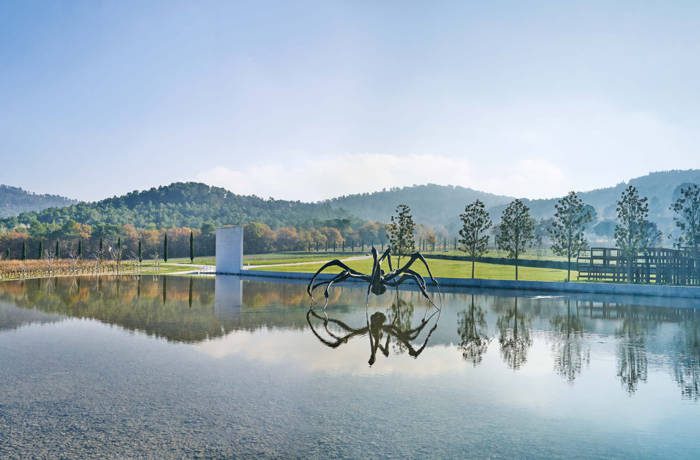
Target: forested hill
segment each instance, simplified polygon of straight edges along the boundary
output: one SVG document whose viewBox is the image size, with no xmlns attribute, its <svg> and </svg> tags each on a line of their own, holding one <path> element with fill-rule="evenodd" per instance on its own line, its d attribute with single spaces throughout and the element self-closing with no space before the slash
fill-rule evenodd
<svg viewBox="0 0 700 460">
<path fill-rule="evenodd" d="M 458 186 L 444 186 L 431 184 L 389 189 L 379 192 L 358 194 L 338 197 L 324 202 L 336 208 L 345 210 L 351 214 L 364 219 L 387 222 L 398 204 L 403 203 L 410 206 L 416 221 L 426 225 L 450 227 L 451 222 L 456 222 L 460 213 L 464 211 L 465 205 L 479 198 L 489 208 L 509 203 L 514 198 L 506 196 L 492 194 Z"/>
<path fill-rule="evenodd" d="M 417 222 L 434 226 L 445 226 L 450 232 L 456 231 L 458 224 L 458 216 L 463 210 L 466 204 L 478 199 L 484 202 L 495 220 L 499 220 L 503 208 L 515 198 L 487 193 L 463 187 L 443 186 L 430 184 L 392 189 L 380 192 L 343 196 L 326 202 L 335 207 L 344 209 L 360 218 L 383 221 L 387 221 L 397 204 L 404 203 L 410 205 Z M 673 170 L 675 171 L 656 172 L 621 183 L 614 186 L 580 193 L 581 198 L 596 209 L 599 220 L 615 219 L 616 203 L 625 187 L 632 185 L 638 188 L 641 195 L 649 198 L 650 218 L 663 227 L 671 227 L 672 215 L 669 206 L 683 184 L 700 183 L 700 170 Z M 538 200 L 525 200 L 534 216 L 539 219 L 552 217 L 556 199 L 542 199 Z"/>
<path fill-rule="evenodd" d="M 616 220 L 616 203 L 625 188 L 629 185 L 635 186 L 641 195 L 649 199 L 649 218 L 663 229 L 669 231 L 672 227 L 673 212 L 669 209 L 671 204 L 678 196 L 682 186 L 692 183 L 700 184 L 700 170 L 677 170 L 652 173 L 620 183 L 613 187 L 604 188 L 580 193 L 581 198 L 596 209 L 598 220 Z M 534 215 L 539 218 L 548 218 L 553 216 L 556 199 L 548 199 L 544 200 L 528 200 L 527 203 Z M 500 215 L 503 205 L 491 209 L 492 214 Z"/>
<path fill-rule="evenodd" d="M 52 207 L 62 207 L 75 203 L 75 201 L 61 196 L 44 194 L 35 194 L 24 190 L 20 188 L 6 185 L 0 185 L 0 218 L 4 218 L 18 215 L 23 212 L 38 211 Z"/>
<path fill-rule="evenodd" d="M 27 212 L 0 220 L 0 228 L 10 229 L 22 224 L 29 226 L 32 234 L 49 235 L 74 222 L 88 224 L 96 228 L 129 224 L 145 229 L 152 228 L 158 229 L 178 227 L 200 228 L 206 222 L 214 225 L 241 224 L 253 221 L 263 222 L 274 228 L 285 226 L 307 228 L 326 224 L 334 219 L 367 220 L 387 222 L 398 204 L 405 203 L 411 207 L 416 222 L 435 227 L 445 227 L 450 234 L 455 234 L 458 226 L 458 217 L 467 203 L 479 199 L 485 203 L 495 221 L 499 220 L 503 208 L 513 197 L 491 194 L 463 187 L 443 186 L 432 184 L 390 189 L 379 192 L 344 196 L 318 203 L 265 199 L 254 196 L 236 195 L 224 189 L 199 183 L 176 183 L 144 191 L 138 191 L 92 203 L 76 203 L 66 207 L 59 207 L 72 202 L 64 198 L 44 195 L 35 195 L 10 187 L 0 186 L 0 205 L 5 215 L 9 206 L 23 205 L 22 199 L 2 201 L 7 195 L 25 196 L 25 204 L 33 201 L 37 207 L 55 206 L 41 211 Z M 669 206 L 684 184 L 700 182 L 700 170 L 655 172 L 611 187 L 580 193 L 582 199 L 596 209 L 598 220 L 615 220 L 616 203 L 625 187 L 630 184 L 636 186 L 641 195 L 649 198 L 650 218 L 665 231 L 672 229 L 672 216 Z M 534 217 L 539 219 L 552 217 L 556 199 L 526 200 Z"/>
<path fill-rule="evenodd" d="M 329 205 L 279 200 L 267 200 L 254 196 L 236 195 L 222 188 L 199 183 L 175 183 L 144 191 L 137 191 L 91 203 L 78 203 L 64 208 L 52 208 L 37 212 L 22 213 L 17 217 L 2 219 L 0 226 L 11 229 L 21 224 L 28 225 L 36 231 L 41 227 L 61 228 L 73 222 L 99 227 L 130 224 L 138 228 L 161 228 L 184 227 L 199 228 L 206 223 L 217 225 L 238 224 L 253 221 L 265 222 L 273 228 L 285 225 L 304 226 L 332 219 L 348 217 L 345 211 L 334 209 Z"/>
</svg>

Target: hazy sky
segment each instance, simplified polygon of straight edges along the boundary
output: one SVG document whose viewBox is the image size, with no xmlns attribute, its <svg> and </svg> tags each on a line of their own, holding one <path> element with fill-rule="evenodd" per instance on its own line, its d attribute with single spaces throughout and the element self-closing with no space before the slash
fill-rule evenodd
<svg viewBox="0 0 700 460">
<path fill-rule="evenodd" d="M 3 1 L 0 11 L 0 182 L 88 200 L 182 180 L 197 180 L 226 187 L 235 192 L 307 200 L 425 182 L 461 185 L 498 193 L 530 197 L 556 196 L 568 190 L 607 186 L 654 170 L 700 168 L 700 2 L 499 2 L 315 1 L 247 2 Z"/>
</svg>

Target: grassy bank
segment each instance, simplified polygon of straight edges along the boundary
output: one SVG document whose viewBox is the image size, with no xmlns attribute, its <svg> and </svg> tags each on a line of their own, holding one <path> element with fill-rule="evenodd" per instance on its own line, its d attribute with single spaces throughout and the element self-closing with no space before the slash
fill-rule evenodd
<svg viewBox="0 0 700 460">
<path fill-rule="evenodd" d="M 53 260 L 0 261 L 0 280 L 22 279 L 58 276 L 85 275 L 112 275 L 117 273 L 116 261 L 107 261 L 63 259 Z M 244 258 L 244 264 L 255 270 L 313 273 L 327 261 L 336 258 L 343 260 L 351 267 L 366 274 L 371 270 L 371 259 L 348 260 L 362 255 L 357 253 L 330 253 L 282 253 L 247 255 Z M 145 260 L 140 264 L 134 261 L 123 261 L 117 271 L 121 274 L 167 275 L 197 270 L 192 265 L 189 258 L 175 258 L 168 261 Z M 465 261 L 430 259 L 429 263 L 434 275 L 439 277 L 468 278 L 471 273 L 471 265 Z M 563 281 L 566 277 L 566 270 L 544 268 L 519 267 L 520 280 L 547 281 Z M 476 278 L 514 280 L 514 266 L 488 263 L 476 263 Z M 215 265 L 215 257 L 197 257 L 193 265 Z M 413 268 L 423 275 L 427 275 L 426 269 L 417 262 Z M 572 272 L 572 279 L 576 279 L 577 272 Z M 335 269 L 327 272 L 331 273 L 339 271 Z"/>
<path fill-rule="evenodd" d="M 468 278 L 471 274 L 471 264 L 461 261 L 431 259 L 429 263 L 433 275 L 437 277 Z M 482 263 L 476 262 L 475 273 L 476 278 L 511 280 L 515 278 L 515 267 L 511 265 L 506 265 Z M 519 279 L 534 281 L 564 281 L 566 277 L 566 270 L 525 267 L 519 267 Z M 322 266 L 323 262 L 311 264 L 307 263 L 301 264 L 293 264 L 282 266 L 260 267 L 254 270 L 313 273 Z M 370 272 L 372 263 L 370 259 L 346 261 L 347 265 L 356 270 L 366 273 Z M 416 271 L 425 276 L 428 272 L 418 261 L 413 267 Z M 338 273 L 340 269 L 328 269 L 328 273 Z M 577 273 L 572 271 L 572 279 L 576 279 Z"/>
</svg>

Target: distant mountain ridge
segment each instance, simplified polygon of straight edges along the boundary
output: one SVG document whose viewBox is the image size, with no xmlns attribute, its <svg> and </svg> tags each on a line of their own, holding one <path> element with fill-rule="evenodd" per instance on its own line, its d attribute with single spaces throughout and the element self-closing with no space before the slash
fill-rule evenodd
<svg viewBox="0 0 700 460">
<path fill-rule="evenodd" d="M 459 225 L 459 215 L 467 204 L 479 199 L 485 203 L 495 223 L 499 220 L 502 210 L 514 197 L 483 192 L 466 187 L 429 184 L 393 188 L 377 192 L 349 195 L 314 203 L 269 199 L 235 194 L 225 189 L 194 182 L 181 182 L 142 191 L 137 191 L 91 203 L 79 202 L 52 195 L 35 195 L 14 187 L 0 186 L 0 206 L 4 204 L 3 197 L 12 205 L 1 209 L 19 209 L 22 201 L 12 201 L 6 197 L 18 196 L 33 202 L 25 205 L 38 207 L 19 214 L 5 211 L 0 226 L 9 229 L 21 224 L 32 226 L 43 225 L 57 228 L 73 221 L 96 226 L 132 224 L 138 228 L 167 228 L 181 226 L 198 228 L 206 222 L 216 225 L 241 224 L 252 221 L 264 222 L 275 228 L 288 225 L 306 227 L 335 220 L 368 220 L 387 222 L 398 204 L 405 203 L 411 207 L 416 222 L 435 227 L 443 227 L 451 234 L 455 234 Z M 582 199 L 596 209 L 598 220 L 615 220 L 616 203 L 625 187 L 630 184 L 636 186 L 641 195 L 649 198 L 650 219 L 666 232 L 673 227 L 673 213 L 668 209 L 682 185 L 692 183 L 700 183 L 700 169 L 655 172 L 609 187 L 579 193 Z M 537 220 L 553 216 L 556 199 L 524 199 Z"/>
<path fill-rule="evenodd" d="M 345 211 L 333 208 L 329 205 L 294 201 L 263 199 L 256 196 L 237 195 L 225 189 L 194 182 L 181 182 L 142 191 L 136 191 L 95 202 L 79 202 L 66 207 L 23 213 L 17 216 L 0 220 L 0 226 L 12 228 L 22 224 L 33 227 L 48 226 L 58 229 L 67 227 L 74 222 L 95 227 L 133 225 L 137 228 L 161 228 L 184 227 L 199 228 L 204 224 L 222 225 L 246 223 L 250 221 L 261 221 L 273 227 L 289 225 L 308 225 L 334 219 L 345 219 L 349 217 Z"/>
<path fill-rule="evenodd" d="M 515 197 L 493 194 L 463 187 L 428 184 L 397 188 L 377 192 L 344 196 L 325 201 L 332 206 L 343 209 L 359 218 L 386 221 L 398 203 L 404 203 L 409 205 L 417 222 L 433 226 L 443 226 L 453 234 L 459 225 L 458 216 L 464 209 L 465 205 L 478 199 L 484 202 L 495 222 L 499 219 L 502 211 Z M 620 183 L 614 186 L 579 193 L 582 199 L 596 209 L 599 220 L 615 220 L 616 203 L 624 189 L 629 185 L 637 187 L 641 195 L 649 198 L 650 218 L 662 228 L 669 229 L 672 225 L 673 214 L 668 208 L 681 186 L 690 183 L 700 183 L 700 169 L 655 172 Z M 536 219 L 553 217 L 556 198 L 551 199 L 524 199 Z"/>
<path fill-rule="evenodd" d="M 398 204 L 403 203 L 410 205 L 416 222 L 435 226 L 444 226 L 449 228 L 451 222 L 456 220 L 467 204 L 479 198 L 489 208 L 494 208 L 512 201 L 512 197 L 493 194 L 459 186 L 447 186 L 431 184 L 399 187 L 372 193 L 366 193 L 343 196 L 328 200 L 323 202 L 363 219 L 386 222 L 393 213 Z"/>
<path fill-rule="evenodd" d="M 46 194 L 37 194 L 26 191 L 18 187 L 0 184 L 0 218 L 16 216 L 24 212 L 39 211 L 53 207 L 64 207 L 76 203 L 76 201 L 62 196 Z"/>
</svg>

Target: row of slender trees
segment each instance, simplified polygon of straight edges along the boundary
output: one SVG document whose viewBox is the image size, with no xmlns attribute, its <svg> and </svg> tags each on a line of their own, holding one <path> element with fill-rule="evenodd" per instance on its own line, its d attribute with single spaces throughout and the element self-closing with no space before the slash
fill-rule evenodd
<svg viewBox="0 0 700 460">
<path fill-rule="evenodd" d="M 106 259 L 111 259 L 118 262 L 127 259 L 137 259 L 140 263 L 145 258 L 163 259 L 166 263 L 172 251 L 167 232 L 163 232 L 161 243 L 149 241 L 150 255 L 146 250 L 146 244 L 142 238 L 136 238 L 132 249 L 122 242 L 122 237 L 118 236 L 115 242 L 107 242 L 104 238 L 100 237 L 94 249 L 89 254 L 86 246 L 88 241 L 78 237 L 77 241 L 63 242 L 57 239 L 51 247 L 46 247 L 43 240 L 39 240 L 34 248 L 36 252 L 32 253 L 27 239 L 22 239 L 15 258 L 9 247 L 5 249 L 3 257 L 7 260 L 13 258 L 18 260 L 39 259 L 81 259 L 85 258 Z M 195 232 L 190 230 L 188 240 L 188 254 L 190 261 L 194 262 L 195 252 Z M 182 254 L 182 243 L 178 242 L 177 253 Z"/>
<path fill-rule="evenodd" d="M 648 219 L 648 199 L 640 195 L 633 185 L 624 190 L 617 203 L 617 221 L 614 234 L 616 243 L 623 257 L 630 260 L 659 242 L 662 236 L 655 224 Z M 585 231 L 594 218 L 592 208 L 584 203 L 577 193 L 572 191 L 556 203 L 554 216 L 547 230 L 552 243 L 551 248 L 554 254 L 567 258 L 567 281 L 570 280 L 572 260 L 588 247 Z M 516 281 L 518 277 L 519 258 L 532 246 L 535 236 L 535 221 L 523 200 L 515 199 L 504 209 L 500 221 L 495 227 L 495 242 L 497 248 L 504 251 L 514 261 Z M 493 222 L 483 202 L 477 200 L 466 206 L 464 212 L 460 214 L 461 226 L 458 240 L 461 248 L 471 258 L 471 277 L 475 275 L 475 261 L 487 252 Z M 675 242 L 676 248 L 690 250 L 697 258 L 700 253 L 700 185 L 691 184 L 682 188 L 680 196 L 670 207 L 675 213 L 674 220 L 680 234 Z M 415 227 L 409 206 L 402 204 L 397 207 L 396 212 L 387 228 L 393 253 L 399 256 L 415 250 Z"/>
</svg>

